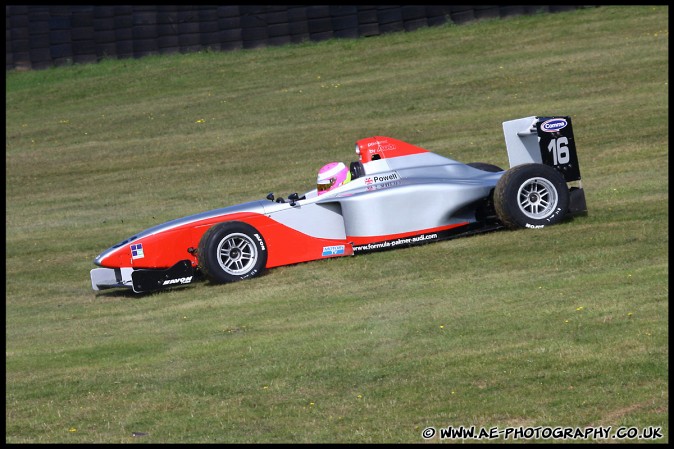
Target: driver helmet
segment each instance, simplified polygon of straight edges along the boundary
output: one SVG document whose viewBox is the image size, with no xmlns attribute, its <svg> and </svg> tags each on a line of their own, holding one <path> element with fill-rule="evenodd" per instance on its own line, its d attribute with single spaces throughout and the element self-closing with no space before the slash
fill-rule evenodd
<svg viewBox="0 0 674 449">
<path fill-rule="evenodd" d="M 317 178 L 317 191 L 318 195 L 321 195 L 351 181 L 351 173 L 344 163 L 340 162 L 332 162 L 325 165 L 319 170 Z"/>
</svg>

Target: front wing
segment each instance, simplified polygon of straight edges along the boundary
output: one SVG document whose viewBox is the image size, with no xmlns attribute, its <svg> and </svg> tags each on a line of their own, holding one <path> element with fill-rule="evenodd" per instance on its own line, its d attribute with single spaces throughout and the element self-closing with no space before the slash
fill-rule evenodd
<svg viewBox="0 0 674 449">
<path fill-rule="evenodd" d="M 122 268 L 100 268 L 92 269 L 90 273 L 92 287 L 95 291 L 114 288 L 130 288 L 136 293 L 140 293 L 158 290 L 164 288 L 190 284 L 199 276 L 189 260 L 181 260 L 169 269 L 137 269 L 124 267 Z"/>
</svg>

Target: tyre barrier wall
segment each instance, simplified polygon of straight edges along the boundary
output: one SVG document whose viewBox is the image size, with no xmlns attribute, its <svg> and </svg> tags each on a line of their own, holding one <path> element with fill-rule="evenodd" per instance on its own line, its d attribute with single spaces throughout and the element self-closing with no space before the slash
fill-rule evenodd
<svg viewBox="0 0 674 449">
<path fill-rule="evenodd" d="M 189 6 L 183 5 L 45 6 L 7 5 L 6 10 L 6 70 L 40 69 L 75 63 L 93 63 L 105 58 L 138 58 L 150 55 L 193 52 L 203 50 L 226 51 L 322 40 L 333 38 L 355 38 L 373 36 L 391 32 L 412 31 L 422 27 L 441 25 L 448 22 L 461 24 L 481 19 L 540 13 L 552 13 L 586 7 L 575 5 L 515 5 L 469 6 L 443 5 L 388 5 L 373 6 L 351 5 L 302 5 L 296 6 L 262 5 Z"/>
</svg>

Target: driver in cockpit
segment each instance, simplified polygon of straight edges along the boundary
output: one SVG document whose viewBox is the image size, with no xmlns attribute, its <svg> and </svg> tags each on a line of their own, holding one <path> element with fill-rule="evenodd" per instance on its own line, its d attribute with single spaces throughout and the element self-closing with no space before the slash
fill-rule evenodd
<svg viewBox="0 0 674 449">
<path fill-rule="evenodd" d="M 343 162 L 332 162 L 325 165 L 319 170 L 317 178 L 317 194 L 321 195 L 346 184 L 351 181 L 351 174 L 349 169 Z"/>
</svg>

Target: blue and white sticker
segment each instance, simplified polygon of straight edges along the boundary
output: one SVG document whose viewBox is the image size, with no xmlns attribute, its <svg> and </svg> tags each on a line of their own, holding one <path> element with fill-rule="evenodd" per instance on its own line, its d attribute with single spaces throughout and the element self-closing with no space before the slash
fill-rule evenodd
<svg viewBox="0 0 674 449">
<path fill-rule="evenodd" d="M 345 250 L 345 246 L 343 245 L 335 245 L 333 246 L 329 246 L 323 247 L 322 254 L 323 257 L 330 256 L 339 255 L 344 254 Z"/>
<path fill-rule="evenodd" d="M 134 244 L 130 245 L 131 252 L 132 256 L 132 259 L 135 259 L 144 258 L 144 252 L 143 248 L 142 243 L 138 243 L 140 244 Z"/>
<path fill-rule="evenodd" d="M 541 130 L 545 132 L 556 132 L 566 127 L 568 123 L 565 119 L 561 118 L 556 118 L 547 120 L 541 124 Z"/>
</svg>

